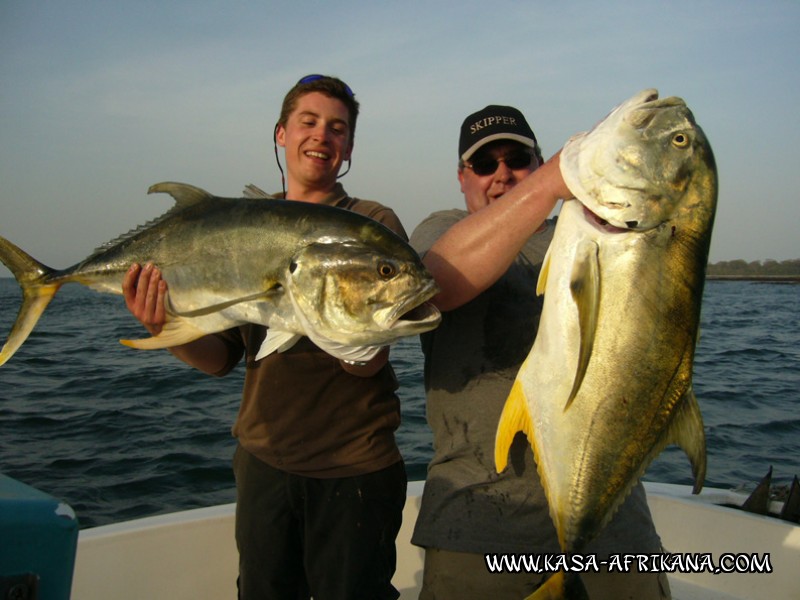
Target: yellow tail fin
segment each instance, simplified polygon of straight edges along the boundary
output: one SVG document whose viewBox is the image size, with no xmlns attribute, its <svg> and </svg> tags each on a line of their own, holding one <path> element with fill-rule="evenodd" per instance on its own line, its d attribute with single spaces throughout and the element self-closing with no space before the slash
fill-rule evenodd
<svg viewBox="0 0 800 600">
<path fill-rule="evenodd" d="M 5 344 L 0 352 L 0 366 L 6 363 L 26 340 L 46 308 L 60 287 L 60 283 L 46 282 L 47 278 L 53 271 L 31 257 L 15 245 L 4 238 L 0 237 L 0 259 L 10 270 L 21 287 L 23 294 L 23 300 L 15 322 Z"/>
</svg>

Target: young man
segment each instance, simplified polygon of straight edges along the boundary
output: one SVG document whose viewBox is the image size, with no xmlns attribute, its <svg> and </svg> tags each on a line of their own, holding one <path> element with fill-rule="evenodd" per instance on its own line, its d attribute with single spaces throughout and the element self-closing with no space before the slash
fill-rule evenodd
<svg viewBox="0 0 800 600">
<path fill-rule="evenodd" d="M 393 435 L 400 422 L 396 377 L 388 360 L 388 348 L 364 365 L 347 363 L 324 353 L 305 337 L 289 350 L 254 360 L 267 331 L 263 326 L 248 325 L 169 350 L 183 361 L 212 375 L 225 375 L 244 357 L 247 365 L 242 403 L 232 432 L 239 442 L 233 461 L 237 487 L 236 537 L 240 555 L 239 598 L 243 600 L 274 598 L 356 599 L 395 599 L 399 594 L 391 584 L 396 560 L 394 541 L 400 526 L 406 491 L 405 469 Z M 327 204 L 359 212 L 383 223 L 405 238 L 405 233 L 394 212 L 380 204 L 349 197 L 337 180 L 343 162 L 350 160 L 359 105 L 349 87 L 337 78 L 313 75 L 302 78 L 286 95 L 275 131 L 275 144 L 286 151 L 286 199 Z M 165 285 L 156 267 L 134 265 L 125 280 L 124 293 L 129 310 L 155 335 L 163 325 Z"/>
<path fill-rule="evenodd" d="M 483 554 L 536 554 L 561 552 L 529 444 L 521 433 L 512 444 L 508 470 L 497 475 L 494 465 L 495 434 L 502 409 L 519 368 L 534 342 L 543 300 L 535 295 L 536 281 L 556 223 L 545 219 L 560 198 L 572 197 L 559 172 L 558 154 L 544 165 L 536 138 L 521 112 L 509 106 L 489 106 L 465 118 L 460 134 L 458 177 L 467 207 L 434 213 L 419 225 L 410 239 L 442 290 L 433 300 L 444 313 L 439 328 L 421 336 L 424 354 L 428 421 L 434 433 L 434 456 L 429 466 L 420 512 L 412 541 L 426 550 L 421 600 L 474 598 L 519 599 L 531 593 L 543 582 L 543 574 L 490 574 Z M 661 546 L 640 484 L 620 510 L 615 520 L 585 552 L 661 552 Z M 665 578 L 654 575 L 589 575 L 582 576 L 592 599 L 658 599 L 670 597 Z"/>
</svg>

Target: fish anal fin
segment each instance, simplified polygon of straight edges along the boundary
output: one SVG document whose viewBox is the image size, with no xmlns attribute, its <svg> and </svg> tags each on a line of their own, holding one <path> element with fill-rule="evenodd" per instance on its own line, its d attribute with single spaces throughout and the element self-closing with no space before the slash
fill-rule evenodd
<svg viewBox="0 0 800 600">
<path fill-rule="evenodd" d="M 705 436 L 702 417 L 698 403 L 692 388 L 689 387 L 682 397 L 671 426 L 668 439 L 682 448 L 689 458 L 694 478 L 693 494 L 697 494 L 701 491 L 705 477 L 707 464 Z"/>
<path fill-rule="evenodd" d="M 119 340 L 124 345 L 133 348 L 144 350 L 167 348 L 182 345 L 203 337 L 209 333 L 198 328 L 189 322 L 183 319 L 174 319 L 167 322 L 160 333 L 153 337 L 131 340 Z"/>
<path fill-rule="evenodd" d="M 592 241 L 584 241 L 577 249 L 570 280 L 570 290 L 578 312 L 579 332 L 580 337 L 579 354 L 571 392 L 565 405 L 564 410 L 568 409 L 579 391 L 586 373 L 592 353 L 598 321 L 600 297 L 600 273 L 598 261 L 598 245 Z"/>
<path fill-rule="evenodd" d="M 532 425 L 526 397 L 521 383 L 518 378 L 514 383 L 505 403 L 498 426 L 495 443 L 495 468 L 498 473 L 502 472 L 507 466 L 509 451 L 515 436 L 519 431 L 523 431 L 527 436 L 530 444 L 532 441 Z"/>
</svg>

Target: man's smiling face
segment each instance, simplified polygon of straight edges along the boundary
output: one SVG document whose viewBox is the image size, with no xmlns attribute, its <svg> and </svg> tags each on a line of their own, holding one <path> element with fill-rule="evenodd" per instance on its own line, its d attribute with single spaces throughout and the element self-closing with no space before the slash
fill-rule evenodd
<svg viewBox="0 0 800 600">
<path fill-rule="evenodd" d="M 328 96 L 320 92 L 311 92 L 300 97 L 294 110 L 288 118 L 285 127 L 279 124 L 276 135 L 276 140 L 279 145 L 285 148 L 290 194 L 294 184 L 306 189 L 330 189 L 335 185 L 337 176 L 343 162 L 349 159 L 352 149 L 352 139 L 348 109 L 340 100 Z"/>
</svg>

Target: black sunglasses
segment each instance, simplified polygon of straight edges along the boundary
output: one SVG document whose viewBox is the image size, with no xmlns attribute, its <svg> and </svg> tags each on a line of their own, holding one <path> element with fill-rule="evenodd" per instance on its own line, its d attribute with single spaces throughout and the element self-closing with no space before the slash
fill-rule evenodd
<svg viewBox="0 0 800 600">
<path fill-rule="evenodd" d="M 469 162 L 465 162 L 464 167 L 471 169 L 477 176 L 487 176 L 495 173 L 501 161 L 511 170 L 521 169 L 530 167 L 534 157 L 531 153 L 523 151 L 516 151 L 498 158 L 488 157 L 482 158 Z"/>
<path fill-rule="evenodd" d="M 312 74 L 304 77 L 299 80 L 296 85 L 306 84 L 323 79 L 330 79 L 330 77 L 325 75 L 317 74 Z M 351 88 L 345 83 L 341 82 L 344 86 L 345 91 L 350 98 L 354 98 L 354 94 Z"/>
</svg>

